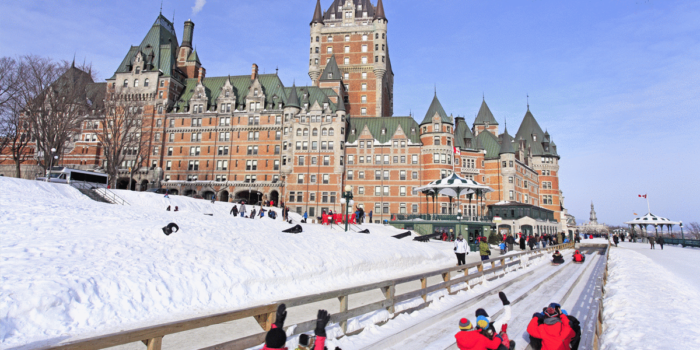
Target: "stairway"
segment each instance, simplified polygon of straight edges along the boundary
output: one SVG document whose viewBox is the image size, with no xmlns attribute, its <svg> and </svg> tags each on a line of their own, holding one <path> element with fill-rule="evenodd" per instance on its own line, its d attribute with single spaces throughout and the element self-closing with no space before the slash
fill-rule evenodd
<svg viewBox="0 0 700 350">
<path fill-rule="evenodd" d="M 111 204 L 113 204 L 113 203 L 95 191 L 87 189 L 78 189 L 81 193 L 93 200 L 99 202 Z"/>
</svg>

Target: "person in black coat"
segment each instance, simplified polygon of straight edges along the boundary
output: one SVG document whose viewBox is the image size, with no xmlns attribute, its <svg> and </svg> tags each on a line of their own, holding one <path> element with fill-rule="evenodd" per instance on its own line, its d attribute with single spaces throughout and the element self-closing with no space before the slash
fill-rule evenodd
<svg viewBox="0 0 700 350">
<path fill-rule="evenodd" d="M 229 213 L 234 217 L 238 216 L 238 208 L 235 204 Z"/>
<path fill-rule="evenodd" d="M 664 240 L 662 236 L 660 236 L 657 240 L 657 242 L 663 251 L 663 248 Z"/>
<path fill-rule="evenodd" d="M 519 243 L 521 251 L 525 251 L 526 247 L 525 237 L 521 232 L 520 234 Z"/>
<path fill-rule="evenodd" d="M 618 246 L 619 240 L 618 236 L 616 235 L 613 236 L 613 241 L 616 247 Z"/>
<path fill-rule="evenodd" d="M 508 234 L 508 235 L 505 240 L 507 245 L 508 251 L 512 251 L 513 250 L 513 246 L 515 242 L 515 240 L 512 234 Z"/>
<path fill-rule="evenodd" d="M 529 236 L 528 244 L 530 248 L 530 250 L 534 250 L 534 249 L 536 242 L 536 238 L 535 240 L 534 236 Z"/>
</svg>

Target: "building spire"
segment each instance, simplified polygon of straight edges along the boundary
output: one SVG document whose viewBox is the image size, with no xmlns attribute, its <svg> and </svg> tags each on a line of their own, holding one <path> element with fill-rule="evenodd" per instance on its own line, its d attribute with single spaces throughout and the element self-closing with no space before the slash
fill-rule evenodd
<svg viewBox="0 0 700 350">
<path fill-rule="evenodd" d="M 163 0 L 161 0 L 160 11 L 160 15 L 162 15 Z"/>
<path fill-rule="evenodd" d="M 75 59 L 76 55 L 74 51 L 74 56 L 72 61 L 71 68 L 75 68 Z"/>
<path fill-rule="evenodd" d="M 317 0 L 317 3 L 315 8 L 314 15 L 312 19 L 311 24 L 318 23 L 323 23 L 323 14 L 321 8 L 320 0 Z"/>
<path fill-rule="evenodd" d="M 526 94 L 527 102 L 527 109 L 529 112 L 529 94 Z"/>
<path fill-rule="evenodd" d="M 375 10 L 375 14 L 374 19 L 382 19 L 388 21 L 385 15 L 385 13 L 382 0 L 378 0 L 377 5 Z"/>
</svg>

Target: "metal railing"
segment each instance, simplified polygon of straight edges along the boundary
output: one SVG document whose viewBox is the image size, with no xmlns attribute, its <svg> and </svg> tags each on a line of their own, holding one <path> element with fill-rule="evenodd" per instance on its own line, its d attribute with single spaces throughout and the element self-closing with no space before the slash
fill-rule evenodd
<svg viewBox="0 0 700 350">
<path fill-rule="evenodd" d="M 393 220 L 393 219 L 401 221 L 416 220 L 416 219 L 428 221 L 452 221 L 475 222 L 489 222 L 492 220 L 488 217 L 484 216 L 462 216 L 459 220 L 457 215 L 445 214 L 391 214 L 389 222 Z"/>
<path fill-rule="evenodd" d="M 252 316 L 262 329 L 263 332 L 200 349 L 204 350 L 225 349 L 232 350 L 245 349 L 262 344 L 275 319 L 277 307 L 283 303 L 289 308 L 337 298 L 340 302 L 340 312 L 331 315 L 330 323 L 337 323 L 345 335 L 360 333 L 363 328 L 347 331 L 348 320 L 372 312 L 383 310 L 389 311 L 394 318 L 401 314 L 415 311 L 427 307 L 433 300 L 429 298 L 430 294 L 440 291 L 445 291 L 449 294 L 455 294 L 461 290 L 483 283 L 487 275 L 503 272 L 507 274 L 509 268 L 517 265 L 526 266 L 531 263 L 531 257 L 538 257 L 558 249 L 573 248 L 573 243 L 566 243 L 477 262 L 460 266 L 456 266 L 370 284 L 299 297 L 264 305 L 185 320 L 115 333 L 54 346 L 47 349 L 56 350 L 82 350 L 101 349 L 141 341 L 148 346 L 148 350 L 160 350 L 163 337 L 172 334 L 246 318 Z M 380 301 L 349 309 L 349 295 L 378 289 L 380 290 L 385 299 Z M 286 327 L 288 337 L 311 331 L 316 327 L 316 318 Z M 396 285 L 420 281 L 421 288 L 396 296 Z M 421 301 L 421 303 L 408 309 L 395 312 L 397 304 L 411 300 Z M 441 282 L 429 286 L 428 277 L 441 276 Z M 472 279 L 477 283 L 471 284 Z M 377 324 L 385 322 L 380 320 Z M 470 272 L 475 267 L 476 271 Z"/>
<path fill-rule="evenodd" d="M 121 205 L 130 205 L 127 201 L 117 195 L 112 191 L 108 189 L 104 188 L 96 188 L 92 191 L 98 194 L 110 202 L 114 204 Z"/>
</svg>

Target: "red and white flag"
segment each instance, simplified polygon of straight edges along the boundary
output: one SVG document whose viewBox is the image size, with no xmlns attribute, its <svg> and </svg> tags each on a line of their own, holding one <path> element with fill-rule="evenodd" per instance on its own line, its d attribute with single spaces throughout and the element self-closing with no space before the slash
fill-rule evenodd
<svg viewBox="0 0 700 350">
<path fill-rule="evenodd" d="M 461 151 L 458 147 L 454 147 L 454 153 L 457 155 L 461 155 Z"/>
<path fill-rule="evenodd" d="M 643 195 L 639 194 L 641 195 L 637 195 L 641 198 L 647 198 L 647 195 L 645 194 Z"/>
</svg>

